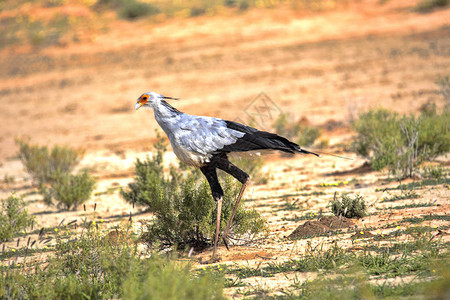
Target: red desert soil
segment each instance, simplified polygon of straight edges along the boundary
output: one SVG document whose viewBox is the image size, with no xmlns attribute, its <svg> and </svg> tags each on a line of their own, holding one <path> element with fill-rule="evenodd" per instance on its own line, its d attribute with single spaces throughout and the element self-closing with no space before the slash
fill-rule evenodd
<svg viewBox="0 0 450 300">
<path fill-rule="evenodd" d="M 348 228 L 354 225 L 351 219 L 343 217 L 340 218 L 335 216 L 325 216 L 327 217 L 322 217 L 317 220 L 307 221 L 297 227 L 287 238 L 296 239 L 315 236 L 322 235 L 333 232 L 333 230 L 344 228 Z"/>
<path fill-rule="evenodd" d="M 339 144 L 348 143 L 352 135 L 349 123 L 359 112 L 380 106 L 404 113 L 417 113 L 424 102 L 435 101 L 440 108 L 445 103 L 435 83 L 438 77 L 450 74 L 450 9 L 444 9 L 425 14 L 414 13 L 411 9 L 417 1 L 389 1 L 384 5 L 378 5 L 379 0 L 361 1 L 335 10 L 308 14 L 295 12 L 288 8 L 272 9 L 255 9 L 239 15 L 177 19 L 157 25 L 144 20 L 133 22 L 115 21 L 108 33 L 96 37 L 95 41 L 30 51 L 7 49 L 0 52 L 0 178 L 13 177 L 15 182 L 0 182 L 0 196 L 5 199 L 13 191 L 26 195 L 29 212 L 34 213 L 40 226 L 56 226 L 64 218 L 68 222 L 86 215 L 85 211 L 65 212 L 44 205 L 41 196 L 32 192 L 36 188 L 18 159 L 14 138 L 29 136 L 32 142 L 44 145 L 65 144 L 86 149 L 86 154 L 81 165 L 92 169 L 98 180 L 94 195 L 87 203 L 87 214 L 111 226 L 134 213 L 136 231 L 151 216 L 128 204 L 119 196 L 118 189 L 132 180 L 135 158 L 143 158 L 151 151 L 157 125 L 151 111 L 134 111 L 135 100 L 142 92 L 153 91 L 182 99 L 171 104 L 184 112 L 246 122 L 255 111 L 252 102 L 263 91 L 271 100 L 271 106 L 255 117 L 257 127 L 268 130 L 279 112 L 289 112 L 294 120 L 303 119 L 312 125 L 324 127 L 322 139 L 329 140 L 329 153 L 339 151 Z M 381 203 L 381 198 L 389 196 L 389 192 L 376 191 L 399 183 L 386 184 L 380 181 L 387 174 L 367 171 L 363 160 L 350 153 L 339 152 L 352 160 L 344 160 L 326 156 L 319 158 L 308 156 L 285 157 L 273 155 L 267 157 L 264 169 L 272 177 L 266 185 L 251 185 L 247 190 L 245 204 L 258 210 L 268 221 L 270 236 L 265 242 L 247 246 L 219 247 L 222 263 L 246 261 L 250 264 L 270 260 L 282 261 L 303 253 L 306 243 L 319 244 L 319 238 L 292 240 L 287 238 L 303 221 L 295 222 L 296 218 L 308 213 L 329 212 L 328 203 L 335 192 L 357 192 L 364 196 L 370 207 L 369 212 L 380 212 L 352 222 L 359 228 L 378 228 L 390 222 L 400 222 L 404 217 L 434 214 L 448 214 L 450 194 L 448 187 L 420 190 L 420 199 L 406 200 L 402 203 L 435 202 L 438 206 L 397 210 L 387 210 L 396 203 Z M 351 232 L 340 235 L 340 244 L 344 247 L 352 247 Z M 196 259 L 208 259 L 210 251 L 194 254 Z M 283 204 L 296 203 L 297 210 L 283 209 Z M 166 157 L 169 164 L 177 161 L 170 150 Z M 446 221 L 429 221 L 427 226 L 441 226 Z M 350 183 L 337 186 L 320 184 L 340 181 Z M 391 229 L 373 231 L 387 234 Z M 327 241 L 328 237 L 321 237 L 320 242 Z"/>
</svg>

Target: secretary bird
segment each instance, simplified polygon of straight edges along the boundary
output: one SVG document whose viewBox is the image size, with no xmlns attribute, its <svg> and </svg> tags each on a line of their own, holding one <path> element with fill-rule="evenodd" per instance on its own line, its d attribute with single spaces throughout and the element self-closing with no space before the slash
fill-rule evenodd
<svg viewBox="0 0 450 300">
<path fill-rule="evenodd" d="M 254 150 L 272 149 L 290 153 L 298 153 L 319 155 L 315 153 L 301 149 L 300 146 L 279 135 L 256 129 L 236 122 L 210 117 L 185 114 L 168 104 L 165 99 L 178 100 L 177 98 L 168 97 L 152 92 L 141 94 L 135 105 L 135 111 L 142 107 L 153 109 L 156 121 L 167 135 L 174 152 L 183 163 L 199 168 L 206 178 L 210 186 L 213 197 L 217 204 L 217 220 L 212 260 L 214 260 L 219 236 L 223 191 L 218 179 L 216 169 L 222 170 L 236 178 L 242 185 L 233 210 L 222 237 L 224 244 L 228 250 L 228 234 L 234 217 L 241 199 L 249 180 L 249 175 L 231 163 L 226 155 L 231 152 L 242 152 Z"/>
</svg>

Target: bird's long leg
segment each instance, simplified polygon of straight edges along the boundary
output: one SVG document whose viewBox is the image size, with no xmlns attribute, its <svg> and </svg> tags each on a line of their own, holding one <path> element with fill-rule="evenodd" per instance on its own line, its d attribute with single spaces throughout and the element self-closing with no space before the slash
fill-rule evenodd
<svg viewBox="0 0 450 300">
<path fill-rule="evenodd" d="M 227 224 L 224 232 L 222 236 L 224 243 L 227 249 L 229 250 L 227 236 L 228 238 L 228 233 L 230 229 L 233 219 L 235 215 L 240 202 L 247 185 L 249 181 L 249 178 L 247 178 L 245 182 L 242 185 L 240 191 L 236 200 L 236 202 L 230 218 Z"/>
<path fill-rule="evenodd" d="M 239 193 L 233 210 L 230 218 L 226 226 L 226 228 L 222 236 L 222 238 L 227 249 L 229 250 L 228 243 L 228 238 L 227 240 L 228 233 L 231 227 L 232 222 L 235 215 L 240 202 L 249 180 L 249 175 L 231 163 L 226 157 L 222 157 L 221 159 L 217 161 L 216 166 L 220 169 L 228 173 L 234 177 L 242 183 L 242 186 Z"/>
<path fill-rule="evenodd" d="M 215 254 L 216 256 L 216 251 L 219 237 L 221 218 L 222 203 L 223 195 L 224 195 L 217 176 L 216 168 L 210 164 L 209 166 L 205 166 L 200 169 L 206 178 L 210 186 L 213 198 L 217 203 L 217 211 L 216 230 L 215 239 L 213 249 L 213 256 L 211 262 L 216 260 Z"/>
<path fill-rule="evenodd" d="M 217 218 L 215 238 L 213 252 L 213 258 L 215 257 L 216 253 L 217 246 L 219 237 L 220 228 L 221 218 L 222 202 L 222 198 L 220 198 L 217 202 Z"/>
</svg>

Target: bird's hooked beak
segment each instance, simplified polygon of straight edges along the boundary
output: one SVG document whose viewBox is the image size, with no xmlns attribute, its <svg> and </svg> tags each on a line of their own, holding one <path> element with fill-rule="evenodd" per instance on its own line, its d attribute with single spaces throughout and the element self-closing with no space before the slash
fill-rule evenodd
<svg viewBox="0 0 450 300">
<path fill-rule="evenodd" d="M 149 97 L 149 95 L 145 94 L 141 95 L 138 99 L 136 104 L 135 105 L 135 110 L 137 110 L 144 105 L 148 103 Z"/>
</svg>

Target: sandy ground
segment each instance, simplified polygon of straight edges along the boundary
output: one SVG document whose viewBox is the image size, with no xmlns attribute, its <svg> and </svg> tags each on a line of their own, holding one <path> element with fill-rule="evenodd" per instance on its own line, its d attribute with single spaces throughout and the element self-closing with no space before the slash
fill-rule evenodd
<svg viewBox="0 0 450 300">
<path fill-rule="evenodd" d="M 328 152 L 337 152 L 354 160 L 343 160 L 330 157 L 317 158 L 304 156 L 288 158 L 275 155 L 268 156 L 264 169 L 272 178 L 267 185 L 251 185 L 246 192 L 246 205 L 256 208 L 269 222 L 270 235 L 266 242 L 247 247 L 237 246 L 228 251 L 220 247 L 221 262 L 255 264 L 272 260 L 280 262 L 303 253 L 307 241 L 326 243 L 327 238 L 293 241 L 285 238 L 301 223 L 289 220 L 308 212 L 327 211 L 327 204 L 335 192 L 353 191 L 362 194 L 370 204 L 371 213 L 387 205 L 379 202 L 388 194 L 375 190 L 389 186 L 381 180 L 388 174 L 375 172 L 350 172 L 339 175 L 338 171 L 350 171 L 361 166 L 365 161 L 350 153 L 341 153 L 339 144 L 346 143 L 353 136 L 348 123 L 360 112 L 380 106 L 404 113 L 417 113 L 422 105 L 431 100 L 442 108 L 444 100 L 435 82 L 439 76 L 450 75 L 450 9 L 420 14 L 411 11 L 412 1 L 390 1 L 385 5 L 378 5 L 376 1 L 362 1 L 330 11 L 304 14 L 287 8 L 273 9 L 256 9 L 242 15 L 206 17 L 170 21 L 160 24 L 152 24 L 144 20 L 130 23 L 118 20 L 107 34 L 98 36 L 91 42 L 30 51 L 3 50 L 0 54 L 0 178 L 13 177 L 14 183 L 1 182 L 0 196 L 5 199 L 12 191 L 26 195 L 29 211 L 36 215 L 40 226 L 56 226 L 63 218 L 67 222 L 85 215 L 84 211 L 64 212 L 44 205 L 33 184 L 17 157 L 16 137 L 29 136 L 32 142 L 44 145 L 65 144 L 87 150 L 80 167 L 90 167 L 98 179 L 95 194 L 86 204 L 89 213 L 97 203 L 97 216 L 111 226 L 133 213 L 136 220 L 152 217 L 125 203 L 118 193 L 118 188 L 132 181 L 135 158 L 144 158 L 152 148 L 157 125 L 150 111 L 134 111 L 135 98 L 149 90 L 182 99 L 172 104 L 184 112 L 247 122 L 253 116 L 258 127 L 268 130 L 279 113 L 286 112 L 295 120 L 304 120 L 323 129 L 322 139 L 328 139 L 330 146 Z M 389 217 L 387 211 L 355 222 L 357 226 L 378 227 L 405 217 L 426 214 L 448 214 L 450 206 L 450 189 L 441 186 L 420 191 L 420 198 L 404 202 L 433 202 L 439 206 L 399 210 Z M 248 279 L 250 285 L 282 286 L 290 282 L 285 278 Z M 299 210 L 283 210 L 282 204 L 298 202 Z M 343 234 L 338 241 L 344 246 L 351 246 L 349 234 Z M 350 183 L 335 187 L 321 187 L 320 183 L 334 183 L 340 181 Z M 304 191 L 323 191 L 323 195 L 297 196 Z M 197 259 L 206 259 L 211 253 L 194 254 Z M 166 161 L 173 164 L 177 159 L 169 152 Z M 315 274 L 301 274 L 303 280 L 314 278 Z M 430 226 L 441 226 L 444 221 L 431 221 Z M 440 161 L 448 165 L 448 157 Z"/>
</svg>

